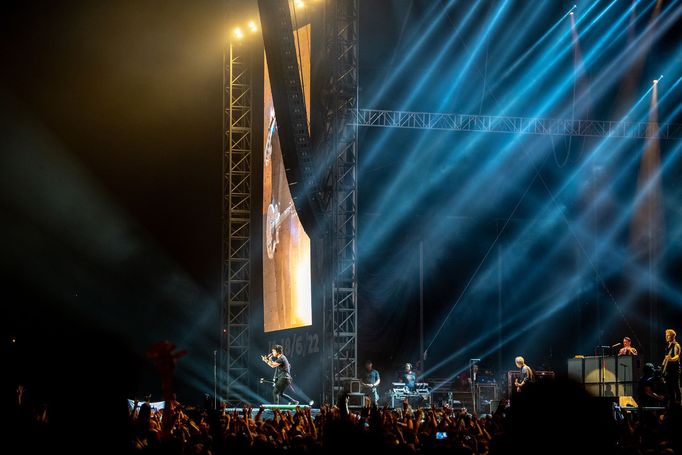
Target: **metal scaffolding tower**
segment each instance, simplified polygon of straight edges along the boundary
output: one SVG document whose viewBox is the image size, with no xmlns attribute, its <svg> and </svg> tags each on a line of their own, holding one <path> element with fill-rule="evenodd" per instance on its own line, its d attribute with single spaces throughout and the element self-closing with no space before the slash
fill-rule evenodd
<svg viewBox="0 0 682 455">
<path fill-rule="evenodd" d="M 357 257 L 356 252 L 357 230 L 357 156 L 358 148 L 357 135 L 358 127 L 353 122 L 358 104 L 358 0 L 328 0 L 326 4 L 325 25 L 326 57 L 330 70 L 328 82 L 330 93 L 325 104 L 324 121 L 325 127 L 324 134 L 325 154 L 332 169 L 326 183 L 328 213 L 331 223 L 328 236 L 331 249 L 328 254 L 327 268 L 331 275 L 325 296 L 324 321 L 324 331 L 325 379 L 323 389 L 324 400 L 334 402 L 337 393 L 343 388 L 345 381 L 357 377 Z"/>
<path fill-rule="evenodd" d="M 220 362 L 221 368 L 220 395 L 226 398 L 228 407 L 238 406 L 245 401 L 240 391 L 248 382 L 249 336 L 249 309 L 251 286 L 250 259 L 251 247 L 252 153 L 252 142 L 253 138 L 252 119 L 252 53 L 245 44 L 231 43 L 224 59 L 224 91 L 223 220 L 222 304 L 221 321 L 222 325 Z"/>
</svg>

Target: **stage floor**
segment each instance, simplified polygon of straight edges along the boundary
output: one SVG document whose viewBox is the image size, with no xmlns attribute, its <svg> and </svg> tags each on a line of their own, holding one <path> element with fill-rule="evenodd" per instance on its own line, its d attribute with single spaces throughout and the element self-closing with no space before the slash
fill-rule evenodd
<svg viewBox="0 0 682 455">
<path fill-rule="evenodd" d="M 320 408 L 314 408 L 308 405 L 272 405 L 268 404 L 262 406 L 265 408 L 262 414 L 262 418 L 266 420 L 274 418 L 274 410 L 279 410 L 282 412 L 288 411 L 295 414 L 297 406 L 300 410 L 311 409 L 311 414 L 314 418 L 320 412 Z M 225 412 L 231 414 L 236 411 L 239 415 L 243 415 L 243 408 L 226 408 Z M 255 418 L 259 411 L 259 407 L 256 407 L 251 410 L 251 417 Z"/>
</svg>

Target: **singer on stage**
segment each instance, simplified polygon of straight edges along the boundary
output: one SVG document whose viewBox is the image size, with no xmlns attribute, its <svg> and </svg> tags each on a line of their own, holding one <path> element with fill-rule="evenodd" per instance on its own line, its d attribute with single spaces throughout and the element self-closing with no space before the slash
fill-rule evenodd
<svg viewBox="0 0 682 455">
<path fill-rule="evenodd" d="M 266 356 L 261 356 L 262 360 L 275 370 L 273 378 L 273 404 L 279 404 L 281 395 L 282 396 L 289 400 L 289 404 L 298 404 L 298 402 L 284 393 L 287 387 L 291 385 L 292 380 L 290 363 L 283 353 L 283 349 L 281 345 L 274 345 L 271 350 L 270 354 Z"/>
<path fill-rule="evenodd" d="M 622 343 L 623 347 L 619 350 L 618 355 L 619 356 L 637 356 L 638 354 L 637 350 L 633 347 L 631 345 L 631 339 L 628 337 L 624 337 Z"/>
</svg>

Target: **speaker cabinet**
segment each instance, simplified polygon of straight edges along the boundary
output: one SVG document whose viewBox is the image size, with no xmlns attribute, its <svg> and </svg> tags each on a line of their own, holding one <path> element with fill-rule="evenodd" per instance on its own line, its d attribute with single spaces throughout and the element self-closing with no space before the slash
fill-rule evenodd
<svg viewBox="0 0 682 455">
<path fill-rule="evenodd" d="M 365 393 L 348 393 L 348 407 L 354 409 L 364 408 L 365 403 Z"/>
<path fill-rule="evenodd" d="M 361 382 L 362 381 L 353 379 L 354 380 L 350 380 L 350 386 L 349 384 L 350 392 L 351 393 L 361 393 Z"/>
</svg>

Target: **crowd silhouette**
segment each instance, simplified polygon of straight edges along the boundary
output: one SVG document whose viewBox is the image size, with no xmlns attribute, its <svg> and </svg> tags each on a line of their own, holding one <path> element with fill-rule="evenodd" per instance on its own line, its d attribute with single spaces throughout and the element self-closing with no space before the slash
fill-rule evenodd
<svg viewBox="0 0 682 455">
<path fill-rule="evenodd" d="M 12 406 L 4 406 L 5 453 L 170 454 L 174 455 L 197 454 L 282 453 L 292 454 L 337 453 L 413 454 L 418 453 L 480 454 L 554 453 L 597 454 L 655 454 L 682 453 L 682 413 L 679 404 L 660 410 L 630 410 L 618 408 L 612 399 L 591 397 L 581 385 L 559 379 L 552 382 L 532 384 L 510 402 L 502 402 L 492 414 L 479 415 L 466 409 L 438 408 L 413 408 L 405 401 L 400 409 L 374 406 L 349 410 L 347 394 L 341 394 L 336 403 L 322 404 L 318 411 L 302 406 L 291 410 L 268 410 L 246 404 L 240 410 L 214 409 L 212 396 L 200 405 L 183 405 L 177 400 L 172 382 L 176 361 L 185 354 L 166 341 L 155 345 L 146 353 L 160 375 L 164 406 L 159 412 L 151 408 L 148 397 L 130 406 L 125 398 L 125 375 L 108 360 L 87 368 L 91 376 L 74 385 L 75 375 L 56 382 L 65 389 L 46 400 L 35 396 L 24 385 L 12 386 Z M 78 391 L 92 396 L 87 400 L 73 400 Z M 72 365 L 78 374 L 84 375 L 85 371 Z M 93 375 L 101 376 L 99 381 L 92 380 Z"/>
</svg>

